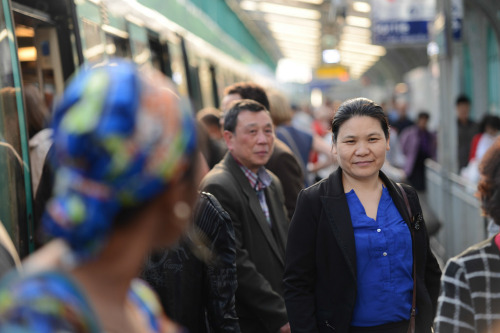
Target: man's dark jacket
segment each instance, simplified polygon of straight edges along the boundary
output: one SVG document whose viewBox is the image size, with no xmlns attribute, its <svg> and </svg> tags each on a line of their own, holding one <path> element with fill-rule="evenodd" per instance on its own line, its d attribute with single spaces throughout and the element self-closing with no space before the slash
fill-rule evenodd
<svg viewBox="0 0 500 333">
<path fill-rule="evenodd" d="M 304 178 L 305 176 L 302 170 L 299 159 L 283 141 L 276 139 L 273 152 L 265 167 L 276 175 L 279 179 L 283 188 L 284 196 L 284 201 L 287 211 L 289 221 L 292 217 L 294 212 L 297 199 L 299 193 L 304 187 Z"/>
<path fill-rule="evenodd" d="M 213 195 L 206 193 L 201 193 L 194 212 L 195 228 L 198 232 L 199 242 L 195 244 L 187 239 L 183 239 L 177 248 L 173 250 L 154 253 L 149 258 L 142 274 L 143 278 L 152 286 L 159 296 L 163 307 L 168 316 L 188 329 L 192 333 L 205 333 L 212 332 L 239 333 L 240 331 L 235 309 L 235 292 L 237 287 L 235 262 L 236 254 L 234 232 L 229 215 L 222 208 Z M 194 253 L 209 250 L 208 256 L 203 260 L 199 259 Z"/>
<path fill-rule="evenodd" d="M 257 195 L 232 155 L 228 153 L 221 162 L 214 167 L 204 178 L 201 185 L 201 190 L 212 193 L 219 201 L 224 209 L 229 213 L 235 230 L 237 255 L 237 272 L 238 288 L 236 292 L 236 308 L 242 332 L 249 333 L 255 332 L 262 333 L 266 332 L 275 333 L 288 321 L 283 296 L 283 287 L 284 253 L 286 246 L 286 239 L 288 228 L 288 222 L 283 203 L 283 195 L 280 183 L 276 176 L 271 173 L 272 181 L 271 185 L 265 189 L 266 200 L 270 211 L 272 228 L 268 223 L 260 205 Z"/>
<path fill-rule="evenodd" d="M 327 178 L 299 193 L 298 204 L 290 226 L 284 279 L 286 304 L 292 332 L 296 333 L 331 332 L 349 332 L 357 292 L 356 279 L 356 253 L 354 233 L 347 201 L 342 182 L 342 171 L 340 168 Z M 404 185 L 415 221 L 411 223 L 404 200 L 395 183 L 388 179 L 381 171 L 380 176 L 387 188 L 399 212 L 409 227 L 414 229 L 414 251 L 417 267 L 416 332 L 431 332 L 439 290 L 441 272 L 436 260 L 429 247 L 428 237 L 416 191 L 411 187 Z"/>
</svg>

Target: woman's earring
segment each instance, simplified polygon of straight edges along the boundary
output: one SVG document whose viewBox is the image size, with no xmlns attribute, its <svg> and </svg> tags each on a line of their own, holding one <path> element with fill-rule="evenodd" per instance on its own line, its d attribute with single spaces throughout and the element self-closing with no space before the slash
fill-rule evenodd
<svg viewBox="0 0 500 333">
<path fill-rule="evenodd" d="M 185 220 L 189 218 L 191 214 L 191 209 L 189 205 L 184 201 L 179 201 L 174 204 L 173 211 L 174 214 L 178 219 Z"/>
</svg>

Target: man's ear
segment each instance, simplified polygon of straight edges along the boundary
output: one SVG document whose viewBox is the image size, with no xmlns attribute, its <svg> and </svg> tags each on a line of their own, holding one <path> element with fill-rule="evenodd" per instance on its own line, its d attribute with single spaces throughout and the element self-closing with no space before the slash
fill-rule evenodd
<svg viewBox="0 0 500 333">
<path fill-rule="evenodd" d="M 224 130 L 223 135 L 226 145 L 227 146 L 229 151 L 232 151 L 233 149 L 233 143 L 234 133 L 230 132 L 232 131 Z"/>
</svg>

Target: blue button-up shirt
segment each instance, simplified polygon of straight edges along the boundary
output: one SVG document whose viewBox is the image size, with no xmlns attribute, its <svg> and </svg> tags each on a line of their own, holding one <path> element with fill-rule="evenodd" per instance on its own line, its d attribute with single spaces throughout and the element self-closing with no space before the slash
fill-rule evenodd
<svg viewBox="0 0 500 333">
<path fill-rule="evenodd" d="M 361 327 L 375 326 L 409 319 L 411 310 L 413 285 L 412 270 L 412 243 L 409 229 L 396 207 L 387 189 L 384 186 L 378 208 L 376 220 L 368 217 L 354 190 L 349 191 L 346 195 L 354 231 L 356 251 L 357 269 L 357 296 L 351 325 Z"/>
</svg>

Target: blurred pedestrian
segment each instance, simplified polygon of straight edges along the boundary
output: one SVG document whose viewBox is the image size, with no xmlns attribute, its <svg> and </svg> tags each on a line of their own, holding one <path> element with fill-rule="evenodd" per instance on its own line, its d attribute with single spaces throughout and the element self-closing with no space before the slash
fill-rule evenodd
<svg viewBox="0 0 500 333">
<path fill-rule="evenodd" d="M 408 106 L 406 102 L 404 101 L 399 101 L 396 103 L 396 107 L 397 117 L 390 125 L 398 131 L 398 133 L 402 133 L 405 129 L 414 125 L 414 123 L 408 116 L 408 111 L 407 113 Z"/>
<path fill-rule="evenodd" d="M 467 96 L 462 94 L 456 98 L 457 125 L 458 147 L 458 171 L 467 166 L 469 157 L 470 149 L 473 137 L 478 132 L 478 128 L 476 123 L 469 118 L 471 100 Z"/>
<path fill-rule="evenodd" d="M 208 193 L 201 192 L 193 214 L 194 225 L 176 248 L 164 250 L 156 250 L 149 256 L 145 267 L 142 276 L 153 288 L 158 294 L 163 307 L 168 316 L 188 329 L 190 333 L 202 333 L 215 332 L 236 333 L 240 332 L 235 306 L 235 292 L 237 287 L 236 272 L 236 258 L 235 237 L 231 219 L 214 196 Z"/>
<path fill-rule="evenodd" d="M 199 131 L 200 133 L 200 149 L 206 160 L 210 169 L 222 159 L 225 154 L 227 149 L 224 142 L 222 135 L 221 119 L 222 113 L 219 109 L 208 107 L 199 111 L 196 116 L 197 122 L 201 127 Z"/>
<path fill-rule="evenodd" d="M 478 128 L 480 132 L 474 136 L 472 140 L 468 163 L 466 167 L 462 168 L 461 175 L 475 185 L 479 180 L 480 176 L 479 169 L 479 165 L 481 162 L 483 156 L 496 139 L 500 133 L 500 119 L 498 116 L 490 115 L 485 115 L 479 124 Z"/>
<path fill-rule="evenodd" d="M 430 117 L 429 113 L 423 111 L 418 114 L 416 125 L 407 128 L 400 134 L 399 139 L 400 146 L 405 157 L 405 164 L 404 169 L 408 182 L 418 191 L 425 191 L 425 186 L 426 182 L 425 175 L 425 165 L 424 163 L 427 158 L 436 159 L 436 152 L 437 144 L 435 134 L 428 130 L 427 125 Z"/>
<path fill-rule="evenodd" d="M 400 187 L 381 172 L 389 146 L 389 127 L 386 116 L 380 106 L 367 99 L 357 98 L 344 102 L 339 108 L 332 122 L 333 148 L 340 167 L 327 178 L 301 192 L 289 230 L 284 279 L 286 304 L 292 332 L 308 332 L 407 332 L 416 306 L 416 332 L 431 332 L 432 322 L 439 289 L 440 268 L 429 247 L 429 241 L 416 190 L 406 185 Z"/>
<path fill-rule="evenodd" d="M 36 193 L 42 172 L 44 161 L 48 151 L 52 143 L 52 129 L 47 128 L 48 122 L 50 119 L 50 113 L 45 103 L 45 99 L 37 86 L 31 85 L 33 84 L 24 86 L 24 93 L 26 105 L 26 112 L 28 124 L 29 145 L 30 149 L 31 176 L 33 193 Z"/>
<path fill-rule="evenodd" d="M 464 252 L 448 261 L 441 279 L 441 290 L 438 302 L 437 313 L 435 320 L 435 333 L 456 332 L 460 333 L 467 332 L 492 332 L 492 327 L 500 321 L 500 234 L 497 235 L 471 247 Z M 495 224 L 500 225 L 500 139 L 496 139 L 495 143 L 491 146 L 484 156 L 480 166 L 481 178 L 478 187 L 477 195 L 480 200 L 483 213 L 493 220 Z"/>
<path fill-rule="evenodd" d="M 289 103 L 285 96 L 277 91 L 269 91 L 268 96 L 270 103 L 270 111 L 275 127 L 276 137 L 285 143 L 299 159 L 305 178 L 305 186 L 312 184 L 313 178 L 310 177 L 307 167 L 311 153 L 315 152 L 319 152 L 328 156 L 331 164 L 334 164 L 333 157 L 330 146 L 318 135 L 302 131 L 291 124 L 293 114 Z"/>
<path fill-rule="evenodd" d="M 244 99 L 232 103 L 225 116 L 224 125 L 224 137 L 229 151 L 222 161 L 211 170 L 204 178 L 201 185 L 201 190 L 211 193 L 218 199 L 222 206 L 230 215 L 235 231 L 237 255 L 236 263 L 238 287 L 236 291 L 236 308 L 242 332 L 249 333 L 285 333 L 290 332 L 283 296 L 282 280 L 284 264 L 284 255 L 289 222 L 286 216 L 283 192 L 279 179 L 264 167 L 272 153 L 275 138 L 272 120 L 268 111 L 263 105 L 253 100 Z"/>
<path fill-rule="evenodd" d="M 304 174 L 300 165 L 300 157 L 295 155 L 289 147 L 285 143 L 280 140 L 275 138 L 274 143 L 274 148 L 270 157 L 265 167 L 276 175 L 282 184 L 285 198 L 285 205 L 287 209 L 289 219 L 291 219 L 295 209 L 296 201 L 299 192 L 304 186 Z M 227 111 L 229 105 L 236 100 L 247 99 L 256 101 L 264 106 L 266 110 L 270 110 L 270 104 L 265 90 L 260 86 L 251 82 L 239 82 L 225 88 L 224 93 L 224 97 L 221 104 L 223 112 Z"/>
<path fill-rule="evenodd" d="M 55 110 L 53 122 L 56 161 L 54 195 L 48 204 L 44 220 L 45 227 L 56 239 L 37 251 L 24 262 L 24 275 L 7 276 L 2 282 L 0 289 L 0 332 L 177 332 L 181 330 L 164 315 L 154 292 L 141 280 L 136 278 L 140 272 L 147 253 L 154 247 L 168 247 L 176 242 L 188 224 L 191 209 L 197 196 L 196 189 L 199 177 L 194 121 L 187 110 L 181 110 L 173 84 L 160 73 L 146 68 L 138 69 L 135 64 L 124 60 L 114 60 L 92 68 L 82 68 L 66 89 Z"/>
</svg>

